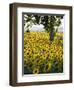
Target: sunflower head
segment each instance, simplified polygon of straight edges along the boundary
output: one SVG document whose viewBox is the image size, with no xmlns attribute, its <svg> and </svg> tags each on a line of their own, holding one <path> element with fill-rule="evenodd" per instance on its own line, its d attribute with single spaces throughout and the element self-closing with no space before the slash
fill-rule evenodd
<svg viewBox="0 0 74 90">
<path fill-rule="evenodd" d="M 34 68 L 33 70 L 33 74 L 38 74 L 39 73 L 39 69 L 38 68 Z"/>
<path fill-rule="evenodd" d="M 51 63 L 47 63 L 44 68 L 44 72 L 50 72 L 52 65 Z"/>
</svg>

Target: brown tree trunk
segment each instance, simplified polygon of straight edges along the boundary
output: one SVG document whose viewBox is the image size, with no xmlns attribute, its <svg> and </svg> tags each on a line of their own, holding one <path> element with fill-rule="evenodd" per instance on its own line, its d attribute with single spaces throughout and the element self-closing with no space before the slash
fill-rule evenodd
<svg viewBox="0 0 74 90">
<path fill-rule="evenodd" d="M 50 41 L 53 41 L 54 39 L 54 32 L 52 31 L 50 31 Z"/>
</svg>

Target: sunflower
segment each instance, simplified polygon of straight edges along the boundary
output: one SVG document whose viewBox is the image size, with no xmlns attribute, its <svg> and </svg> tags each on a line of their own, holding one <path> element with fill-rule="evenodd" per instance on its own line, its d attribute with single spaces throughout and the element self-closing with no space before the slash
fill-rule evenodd
<svg viewBox="0 0 74 90">
<path fill-rule="evenodd" d="M 44 68 L 44 72 L 50 72 L 52 65 L 51 63 L 47 63 Z"/>
<path fill-rule="evenodd" d="M 33 74 L 38 74 L 39 73 L 39 69 L 38 68 L 34 68 L 36 69 L 33 69 Z"/>
<path fill-rule="evenodd" d="M 59 66 L 59 62 L 60 64 L 63 60 L 63 47 L 61 43 L 63 43 L 63 39 L 59 40 L 61 39 L 58 40 L 58 39 L 60 36 L 64 36 L 62 35 L 64 34 L 56 33 L 56 36 L 54 36 L 55 38 L 51 44 L 49 37 L 50 34 L 46 32 L 34 32 L 26 33 L 25 31 L 24 36 L 24 64 L 26 64 L 29 69 L 31 69 L 33 73 L 42 73 L 44 71 L 45 73 L 52 72 L 52 68 L 54 64 L 53 62 L 55 59 Z M 55 66 L 54 68 L 56 68 Z M 61 66 L 60 67 L 61 69 Z"/>
</svg>

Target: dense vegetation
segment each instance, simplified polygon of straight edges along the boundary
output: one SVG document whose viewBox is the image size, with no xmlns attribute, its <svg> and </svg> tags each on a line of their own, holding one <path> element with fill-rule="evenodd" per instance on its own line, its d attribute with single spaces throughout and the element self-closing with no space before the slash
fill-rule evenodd
<svg viewBox="0 0 74 90">
<path fill-rule="evenodd" d="M 63 71 L 63 41 L 62 37 L 63 39 L 63 34 L 61 33 L 56 33 L 55 38 L 54 36 L 54 40 L 51 44 L 51 41 L 49 39 L 49 33 L 45 32 L 25 32 L 24 35 L 24 63 L 25 67 L 24 68 L 24 72 L 25 74 L 30 73 L 31 75 L 31 73 L 35 74 L 42 73 L 58 73 Z"/>
</svg>

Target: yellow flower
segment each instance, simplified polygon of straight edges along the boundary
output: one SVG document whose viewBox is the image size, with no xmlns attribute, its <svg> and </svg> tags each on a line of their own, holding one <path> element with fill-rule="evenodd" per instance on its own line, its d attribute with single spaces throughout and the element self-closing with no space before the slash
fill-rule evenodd
<svg viewBox="0 0 74 90">
<path fill-rule="evenodd" d="M 47 63 L 44 68 L 44 72 L 50 72 L 52 65 L 51 63 Z"/>
<path fill-rule="evenodd" d="M 60 40 L 59 37 L 63 37 L 63 34 L 61 33 L 56 33 L 56 37 L 55 35 L 54 40 L 51 44 L 50 38 L 49 40 L 49 36 L 50 34 L 46 32 L 34 32 L 26 33 L 25 31 L 24 36 L 24 62 L 27 62 L 23 64 L 27 64 L 27 68 L 29 65 L 30 64 L 35 67 L 31 70 L 33 70 L 33 73 L 39 73 L 40 69 L 41 64 L 42 66 L 47 60 L 47 64 L 45 66 L 44 64 L 43 70 L 46 72 L 50 72 L 50 71 L 52 67 L 51 62 L 50 64 L 51 59 L 53 61 L 55 58 L 56 62 L 62 61 L 61 62 L 63 61 L 63 47 L 62 43 L 63 45 L 63 40 Z M 38 65 L 40 67 L 36 69 L 36 67 L 34 66 Z M 27 63 L 28 62 L 30 63 Z"/>
<path fill-rule="evenodd" d="M 38 74 L 39 73 L 39 69 L 38 68 L 34 68 L 36 69 L 33 69 L 33 74 Z"/>
<path fill-rule="evenodd" d="M 28 60 L 26 58 L 24 61 L 24 64 L 27 64 L 28 62 Z"/>
</svg>

